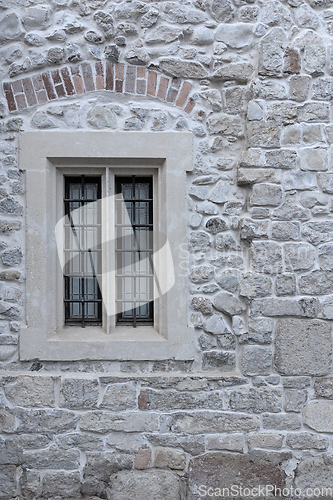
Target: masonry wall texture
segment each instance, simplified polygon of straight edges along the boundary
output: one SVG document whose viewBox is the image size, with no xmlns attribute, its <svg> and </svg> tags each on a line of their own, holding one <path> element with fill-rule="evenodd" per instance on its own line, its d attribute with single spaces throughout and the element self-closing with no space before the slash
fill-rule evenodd
<svg viewBox="0 0 333 500">
<path fill-rule="evenodd" d="M 175 1 L 69 0 L 0 0 L 0 71 L 1 75 L 0 132 L 0 500 L 122 499 L 193 500 L 200 498 L 200 484 L 213 487 L 217 498 L 228 498 L 222 487 L 272 485 L 287 491 L 298 487 L 299 498 L 306 498 L 306 488 L 333 487 L 333 384 L 332 357 L 333 281 L 333 127 L 332 120 L 333 76 L 333 0 L 179 0 Z M 188 266 L 189 320 L 195 328 L 195 355 L 193 361 L 133 361 L 19 362 L 19 329 L 25 325 L 25 174 L 18 163 L 18 139 L 23 130 L 85 130 L 192 131 L 195 169 L 188 178 L 188 247 L 183 256 Z M 320 490 L 318 498 L 333 498 L 333 491 L 328 497 Z"/>
</svg>

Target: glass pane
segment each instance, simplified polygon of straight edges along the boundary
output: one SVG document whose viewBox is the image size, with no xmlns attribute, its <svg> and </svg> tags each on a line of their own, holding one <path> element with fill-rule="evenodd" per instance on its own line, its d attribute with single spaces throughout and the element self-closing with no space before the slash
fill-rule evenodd
<svg viewBox="0 0 333 500">
<path fill-rule="evenodd" d="M 144 320 L 151 323 L 153 319 L 153 271 L 150 263 L 153 249 L 152 212 L 152 178 L 120 178 L 116 179 L 117 184 L 116 221 L 117 225 L 116 232 L 117 239 L 116 244 L 117 253 L 116 260 L 117 268 L 116 273 L 118 322 L 124 321 L 131 322 L 135 325 L 137 320 Z M 122 202 L 122 196 L 126 201 Z"/>
<path fill-rule="evenodd" d="M 101 246 L 100 242 L 101 228 L 100 224 L 101 214 L 100 204 L 97 200 L 100 198 L 101 186 L 100 178 L 93 178 L 82 176 L 74 178 L 66 178 L 65 193 L 65 212 L 69 219 L 64 229 L 65 233 L 65 250 L 66 254 L 65 277 L 65 319 L 67 323 L 81 323 L 83 327 L 87 321 L 101 323 L 101 295 L 98 284 L 97 276 L 101 274 L 102 262 Z"/>
</svg>

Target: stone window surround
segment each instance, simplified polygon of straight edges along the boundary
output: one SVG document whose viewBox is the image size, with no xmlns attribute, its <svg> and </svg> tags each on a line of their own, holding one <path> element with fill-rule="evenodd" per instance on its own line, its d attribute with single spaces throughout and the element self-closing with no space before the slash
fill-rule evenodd
<svg viewBox="0 0 333 500">
<path fill-rule="evenodd" d="M 64 361 L 88 359 L 93 360 L 133 360 L 194 359 L 193 330 L 187 326 L 187 303 L 186 290 L 187 278 L 184 274 L 179 249 L 181 244 L 186 242 L 186 199 L 185 194 L 186 172 L 192 170 L 192 134 L 187 132 L 120 132 L 98 131 L 63 132 L 59 131 L 31 131 L 20 134 L 19 155 L 20 168 L 26 171 L 27 184 L 26 203 L 26 326 L 21 329 L 20 360 L 43 360 Z M 120 167 L 122 172 L 129 167 L 131 172 L 137 167 L 142 172 L 143 160 L 158 173 L 158 230 L 167 234 L 173 257 L 176 282 L 172 291 L 157 299 L 158 323 L 155 327 L 117 327 L 113 329 L 97 327 L 64 327 L 59 315 L 59 281 L 62 277 L 57 255 L 54 229 L 59 216 L 57 209 L 59 205 L 59 180 L 64 173 L 71 172 L 73 168 L 86 172 L 104 172 L 109 165 Z"/>
</svg>

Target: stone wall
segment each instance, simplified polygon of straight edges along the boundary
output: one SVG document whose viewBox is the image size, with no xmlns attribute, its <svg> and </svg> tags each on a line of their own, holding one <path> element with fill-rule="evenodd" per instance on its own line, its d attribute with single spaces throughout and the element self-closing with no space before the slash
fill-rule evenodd
<svg viewBox="0 0 333 500">
<path fill-rule="evenodd" d="M 306 499 L 306 488 L 333 487 L 332 456 L 333 409 L 332 345 L 333 296 L 333 174 L 331 104 L 333 89 L 333 0 L 296 0 L 280 1 L 246 0 L 123 1 L 87 0 L 0 0 L 1 101 L 0 106 L 0 265 L 0 500 L 99 498 L 117 499 L 194 500 L 205 496 L 205 487 L 213 487 L 216 499 L 226 497 L 222 487 L 273 485 L 292 497 L 291 488 L 299 488 L 295 496 Z M 25 175 L 17 161 L 19 132 L 42 129 L 95 129 L 193 132 L 194 172 L 188 176 L 188 249 L 182 249 L 189 282 L 189 319 L 194 326 L 196 351 L 193 361 L 141 361 L 19 362 L 19 333 L 24 324 Z M 333 498 L 320 490 L 317 498 Z M 244 490 L 235 497 L 250 497 Z"/>
</svg>

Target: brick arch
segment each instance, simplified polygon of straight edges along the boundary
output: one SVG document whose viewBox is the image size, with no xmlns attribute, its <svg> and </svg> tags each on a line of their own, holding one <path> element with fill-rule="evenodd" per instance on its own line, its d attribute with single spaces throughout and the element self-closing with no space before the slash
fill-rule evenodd
<svg viewBox="0 0 333 500">
<path fill-rule="evenodd" d="M 135 66 L 123 63 L 114 64 L 107 60 L 94 63 L 86 62 L 73 66 L 65 66 L 61 68 L 42 72 L 32 76 L 9 82 L 4 82 L 3 87 L 10 112 L 19 111 L 39 105 L 69 97 L 97 91 L 110 91 L 110 92 L 154 97 L 167 103 L 178 107 L 190 114 L 196 104 L 189 96 L 193 84 L 178 78 L 172 78 L 141 66 Z"/>
</svg>

